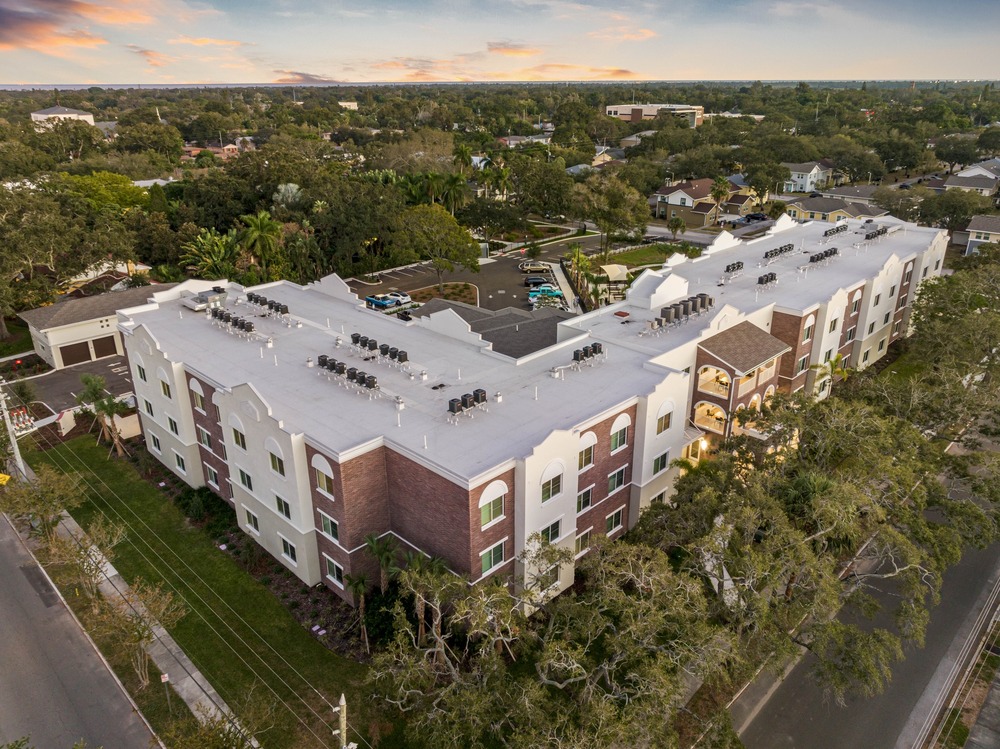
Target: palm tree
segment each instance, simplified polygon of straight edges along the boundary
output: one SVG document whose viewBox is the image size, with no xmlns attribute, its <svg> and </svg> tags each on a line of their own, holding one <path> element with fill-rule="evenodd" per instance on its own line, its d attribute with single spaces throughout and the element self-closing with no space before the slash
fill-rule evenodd
<svg viewBox="0 0 1000 749">
<path fill-rule="evenodd" d="M 667 223 L 667 227 L 671 232 L 673 241 L 676 242 L 678 233 L 686 233 L 686 223 L 683 218 L 674 215 Z"/>
<path fill-rule="evenodd" d="M 494 185 L 501 196 L 501 199 L 506 200 L 508 193 L 513 188 L 512 173 L 511 168 L 507 166 L 501 165 L 492 170 L 494 174 Z"/>
<path fill-rule="evenodd" d="M 813 365 L 809 368 L 817 372 L 816 383 L 818 385 L 827 380 L 830 381 L 831 392 L 835 380 L 845 380 L 849 377 L 851 370 L 844 366 L 844 358 L 843 354 L 838 352 L 834 357 L 827 361 Z M 817 393 L 820 391 L 817 386 Z"/>
<path fill-rule="evenodd" d="M 466 144 L 457 144 L 454 149 L 453 162 L 458 168 L 460 174 L 464 175 L 472 166 L 472 150 L 470 146 Z"/>
<path fill-rule="evenodd" d="M 366 548 L 379 564 L 380 570 L 380 590 L 383 595 L 387 592 L 395 561 L 396 545 L 390 536 L 378 536 L 373 532 L 365 536 L 363 540 Z"/>
<path fill-rule="evenodd" d="M 110 438 L 106 423 L 98 408 L 98 403 L 108 395 L 106 388 L 106 379 L 99 375 L 83 374 L 81 377 L 82 389 L 76 398 L 78 404 L 89 407 L 94 414 L 95 420 L 100 426 L 100 432 L 98 438 L 98 444 Z"/>
<path fill-rule="evenodd" d="M 429 172 L 423 175 L 423 187 L 427 201 L 431 204 L 437 202 L 442 195 L 446 181 L 446 176 L 438 172 Z"/>
<path fill-rule="evenodd" d="M 718 221 L 721 216 L 721 205 L 730 195 L 732 188 L 731 184 L 728 179 L 722 176 L 717 176 L 713 182 L 709 194 L 711 198 L 715 201 L 716 207 L 716 220 Z"/>
<path fill-rule="evenodd" d="M 102 429 L 106 426 L 107 431 L 110 436 L 113 447 L 119 458 L 124 457 L 126 453 L 119 428 L 115 421 L 116 417 L 124 416 L 129 410 L 128 406 L 110 394 L 94 404 L 95 411 L 104 422 Z"/>
<path fill-rule="evenodd" d="M 182 246 L 184 253 L 180 258 L 180 262 L 186 270 L 202 278 L 211 279 L 225 278 L 234 275 L 239 252 L 235 229 L 222 236 L 212 227 L 211 229 L 205 229 L 192 241 Z"/>
<path fill-rule="evenodd" d="M 352 594 L 357 604 L 362 640 L 366 652 L 370 653 L 367 629 L 365 619 L 365 597 L 367 590 L 367 581 L 366 576 L 362 573 L 355 575 L 349 573 L 344 576 L 345 585 Z"/>
<path fill-rule="evenodd" d="M 451 174 L 446 176 L 442 187 L 441 198 L 442 204 L 448 209 L 453 217 L 456 210 L 464 205 L 468 200 L 468 186 L 465 177 L 461 174 Z"/>
<path fill-rule="evenodd" d="M 428 557 L 418 552 L 408 552 L 404 555 L 402 567 L 393 570 L 399 577 L 404 586 L 412 590 L 414 594 L 414 611 L 418 626 L 417 643 L 420 648 L 426 644 L 426 608 L 428 591 L 433 587 L 432 583 L 433 579 L 445 573 L 447 568 L 443 560 L 437 557 Z"/>
<path fill-rule="evenodd" d="M 247 214 L 239 217 L 244 227 L 239 234 L 240 243 L 245 251 L 250 255 L 252 262 L 259 261 L 261 266 L 263 279 L 268 280 L 267 267 L 268 261 L 276 260 L 282 240 L 282 224 L 272 218 L 269 212 L 264 209 L 255 214 Z"/>
</svg>

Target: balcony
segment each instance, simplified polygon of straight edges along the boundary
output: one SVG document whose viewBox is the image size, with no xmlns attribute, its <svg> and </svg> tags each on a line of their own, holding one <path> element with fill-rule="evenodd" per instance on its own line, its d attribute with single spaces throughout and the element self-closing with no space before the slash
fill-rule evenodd
<svg viewBox="0 0 1000 749">
<path fill-rule="evenodd" d="M 731 381 L 727 372 L 714 367 L 708 366 L 703 368 L 699 371 L 698 378 L 698 391 L 722 397 L 728 399 L 731 387 Z"/>
<path fill-rule="evenodd" d="M 776 374 L 777 364 L 777 360 L 775 359 L 767 363 L 765 366 L 751 372 L 739 380 L 737 393 L 740 398 L 758 387 L 772 380 Z"/>
<path fill-rule="evenodd" d="M 727 420 L 727 416 L 726 411 L 714 404 L 702 402 L 695 407 L 694 424 L 700 428 L 715 433 L 720 434 L 724 433 Z"/>
</svg>

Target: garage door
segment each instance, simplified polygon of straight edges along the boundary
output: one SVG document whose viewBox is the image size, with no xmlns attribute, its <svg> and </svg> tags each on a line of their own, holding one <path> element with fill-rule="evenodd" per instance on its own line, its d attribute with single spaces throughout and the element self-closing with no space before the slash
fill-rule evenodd
<svg viewBox="0 0 1000 749">
<path fill-rule="evenodd" d="M 99 358 L 116 355 L 117 351 L 114 335 L 92 340 L 95 358 Z"/>
<path fill-rule="evenodd" d="M 64 366 L 85 362 L 91 360 L 90 348 L 87 342 L 82 342 L 59 347 L 62 360 Z"/>
</svg>

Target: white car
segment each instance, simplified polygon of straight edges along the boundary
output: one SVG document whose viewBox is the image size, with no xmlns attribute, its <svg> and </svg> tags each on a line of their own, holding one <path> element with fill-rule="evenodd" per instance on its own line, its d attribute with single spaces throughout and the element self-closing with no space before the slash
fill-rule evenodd
<svg viewBox="0 0 1000 749">
<path fill-rule="evenodd" d="M 386 296 L 396 301 L 397 305 L 403 305 L 412 303 L 411 297 L 407 293 L 398 291 L 391 291 L 386 294 Z"/>
</svg>

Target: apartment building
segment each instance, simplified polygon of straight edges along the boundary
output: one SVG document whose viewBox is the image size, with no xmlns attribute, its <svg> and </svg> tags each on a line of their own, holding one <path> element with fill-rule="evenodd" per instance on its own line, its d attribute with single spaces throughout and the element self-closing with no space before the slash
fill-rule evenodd
<svg viewBox="0 0 1000 749">
<path fill-rule="evenodd" d="M 606 106 L 605 112 L 606 116 L 614 117 L 627 122 L 638 122 L 655 119 L 662 112 L 666 112 L 686 119 L 691 128 L 699 126 L 704 122 L 704 107 L 700 105 L 672 104 L 615 104 Z"/>
<path fill-rule="evenodd" d="M 597 537 L 617 537 L 635 523 L 642 508 L 668 497 L 676 478 L 675 457 L 701 458 L 705 449 L 738 429 L 731 418 L 737 410 L 758 404 L 778 389 L 828 392 L 811 366 L 843 353 L 854 367 L 865 367 L 884 355 L 888 343 L 905 333 L 917 282 L 940 272 L 947 235 L 888 217 L 877 222 L 797 223 L 785 216 L 764 237 L 744 242 L 725 233 L 697 260 L 678 256 L 636 280 L 624 301 L 573 318 L 553 321 L 555 342 L 501 347 L 518 355 L 504 355 L 457 310 L 448 307 L 406 320 L 369 309 L 334 275 L 304 287 L 283 281 L 247 289 L 228 282 L 189 282 L 152 296 L 153 302 L 119 312 L 118 319 L 132 373 L 147 447 L 190 486 L 209 486 L 233 504 L 243 529 L 308 585 L 324 584 L 350 602 L 343 575 L 362 572 L 377 580 L 377 569 L 362 545 L 365 534 L 392 535 L 402 548 L 440 557 L 471 584 L 498 575 L 539 577 L 555 590 L 572 584 L 573 564 L 550 570 L 521 570 L 516 559 L 535 533 L 582 556 Z M 527 325 L 504 329 L 507 336 L 537 334 Z"/>
</svg>

